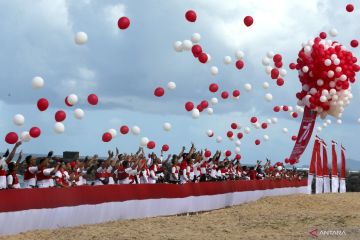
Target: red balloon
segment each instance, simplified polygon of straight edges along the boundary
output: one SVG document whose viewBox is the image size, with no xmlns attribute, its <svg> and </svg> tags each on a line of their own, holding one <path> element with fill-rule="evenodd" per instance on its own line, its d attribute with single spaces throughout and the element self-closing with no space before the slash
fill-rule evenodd
<svg viewBox="0 0 360 240">
<path fill-rule="evenodd" d="M 227 134 L 228 139 L 229 138 L 233 137 L 233 132 L 232 131 L 228 131 Z"/>
<path fill-rule="evenodd" d="M 228 92 L 224 91 L 221 93 L 221 97 L 224 99 L 227 99 L 229 96 Z"/>
<path fill-rule="evenodd" d="M 167 152 L 169 150 L 169 146 L 166 144 L 165 143 L 162 147 L 162 151 Z"/>
<path fill-rule="evenodd" d="M 14 132 L 10 132 L 6 135 L 5 140 L 5 142 L 9 144 L 15 144 L 18 140 L 19 139 L 17 134 Z"/>
<path fill-rule="evenodd" d="M 291 161 L 287 158 L 285 160 L 286 165 L 287 164 Z"/>
<path fill-rule="evenodd" d="M 163 96 L 165 92 L 163 88 L 161 87 L 159 87 L 155 89 L 154 94 L 156 97 L 162 97 Z"/>
<path fill-rule="evenodd" d="M 201 103 L 202 108 L 204 108 L 204 109 L 208 107 L 209 104 L 208 103 L 206 100 L 203 100 Z"/>
<path fill-rule="evenodd" d="M 234 90 L 233 93 L 233 97 L 239 97 L 240 95 L 240 91 L 238 90 Z"/>
<path fill-rule="evenodd" d="M 284 65 L 283 64 L 280 60 L 280 62 L 275 62 L 274 66 L 275 64 L 275 67 L 280 68 Z"/>
<path fill-rule="evenodd" d="M 211 157 L 211 151 L 207 150 L 206 149 L 204 156 L 207 158 Z"/>
<path fill-rule="evenodd" d="M 276 62 L 281 62 L 282 60 L 282 56 L 279 54 L 275 54 L 273 58 L 273 60 L 276 64 Z"/>
<path fill-rule="evenodd" d="M 236 123 L 232 123 L 231 126 L 231 128 L 235 130 L 236 128 L 237 130 L 238 125 Z"/>
<path fill-rule="evenodd" d="M 267 123 L 262 123 L 261 127 L 263 128 L 261 129 L 265 129 L 269 126 L 268 125 Z"/>
<path fill-rule="evenodd" d="M 61 122 L 65 120 L 66 118 L 66 113 L 62 110 L 60 110 L 56 112 L 55 115 L 55 121 L 57 122 Z"/>
<path fill-rule="evenodd" d="M 68 96 L 67 98 L 66 96 L 65 101 L 66 106 L 70 107 L 74 106 L 68 102 Z"/>
<path fill-rule="evenodd" d="M 244 24 L 248 27 L 250 27 L 253 23 L 254 22 L 252 17 L 250 16 L 246 16 L 244 19 Z"/>
<path fill-rule="evenodd" d="M 198 58 L 201 63 L 205 64 L 208 60 L 208 55 L 207 54 L 202 52 L 203 53 L 200 53 Z"/>
<path fill-rule="evenodd" d="M 280 162 L 277 162 L 276 165 L 277 166 L 281 166 L 284 165 Z"/>
<path fill-rule="evenodd" d="M 274 171 L 274 167 L 272 166 L 270 166 L 269 169 L 269 171 L 272 171 L 270 172 Z"/>
<path fill-rule="evenodd" d="M 257 118 L 255 117 L 251 117 L 250 121 L 252 122 L 250 123 L 256 123 L 257 122 Z"/>
<path fill-rule="evenodd" d="M 319 35 L 320 38 L 322 39 L 326 39 L 327 35 L 325 32 L 321 32 Z"/>
<path fill-rule="evenodd" d="M 355 11 L 354 10 L 354 5 L 352 4 L 347 4 L 346 7 L 346 11 L 351 12 Z"/>
<path fill-rule="evenodd" d="M 154 141 L 149 141 L 147 144 L 148 149 L 154 149 L 156 145 Z"/>
<path fill-rule="evenodd" d="M 273 79 L 277 79 L 278 78 L 280 73 L 278 69 L 275 68 L 271 70 L 271 78 Z"/>
<path fill-rule="evenodd" d="M 283 86 L 284 82 L 285 81 L 281 78 L 278 78 L 276 82 L 278 86 Z"/>
<path fill-rule="evenodd" d="M 293 135 L 295 136 L 292 136 L 291 140 L 292 138 L 292 141 L 296 141 L 297 140 L 297 136 Z"/>
<path fill-rule="evenodd" d="M 126 135 L 129 131 L 129 127 L 125 125 L 124 125 L 120 127 L 120 133 L 124 135 Z"/>
<path fill-rule="evenodd" d="M 290 63 L 289 66 L 290 69 L 292 70 L 296 69 L 296 64 L 294 63 Z"/>
<path fill-rule="evenodd" d="M 289 161 L 291 165 L 292 165 L 296 164 L 296 160 L 294 159 L 290 159 Z"/>
<path fill-rule="evenodd" d="M 194 104 L 192 102 L 188 102 L 185 104 L 185 108 L 188 112 L 193 110 L 194 108 Z"/>
<path fill-rule="evenodd" d="M 188 10 L 185 15 L 186 20 L 190 22 L 195 22 L 197 18 L 197 15 L 195 11 L 193 10 Z"/>
<path fill-rule="evenodd" d="M 91 94 L 87 97 L 89 98 L 87 99 L 89 104 L 92 105 L 97 105 L 98 103 L 98 98 L 96 94 Z"/>
<path fill-rule="evenodd" d="M 240 154 L 236 154 L 236 155 L 235 159 L 238 160 L 242 159 L 241 158 L 241 155 Z"/>
<path fill-rule="evenodd" d="M 198 56 L 202 53 L 202 49 L 200 45 L 197 44 L 192 47 L 192 52 L 195 58 L 196 57 L 200 57 Z"/>
<path fill-rule="evenodd" d="M 257 145 L 261 145 L 259 144 L 261 143 L 259 139 L 257 139 L 256 141 L 255 139 L 255 144 Z"/>
<path fill-rule="evenodd" d="M 356 48 L 358 47 L 358 41 L 354 39 L 354 41 L 353 39 L 350 43 L 351 47 Z"/>
<path fill-rule="evenodd" d="M 213 83 L 209 85 L 209 91 L 213 93 L 217 92 L 218 90 L 218 85 L 215 83 Z"/>
<path fill-rule="evenodd" d="M 243 133 L 239 132 L 237 135 L 238 139 L 242 139 L 243 137 Z"/>
<path fill-rule="evenodd" d="M 112 139 L 112 135 L 109 133 L 107 132 L 103 134 L 102 139 L 103 142 L 110 142 Z"/>
<path fill-rule="evenodd" d="M 47 110 L 48 106 L 49 108 L 49 103 L 47 99 L 43 98 L 42 98 L 38 100 L 37 105 L 37 106 L 40 111 L 44 111 Z"/>
<path fill-rule="evenodd" d="M 129 18 L 125 17 L 121 17 L 120 19 L 119 17 L 118 23 L 118 27 L 123 30 L 127 29 L 130 25 L 130 21 Z"/>
<path fill-rule="evenodd" d="M 293 118 L 297 118 L 298 117 L 298 113 L 297 112 L 293 112 L 292 115 Z"/>
<path fill-rule="evenodd" d="M 32 127 L 29 132 L 29 133 L 32 138 L 36 138 L 40 136 L 41 135 L 41 131 L 40 128 L 36 127 Z"/>
<path fill-rule="evenodd" d="M 279 106 L 275 106 L 273 110 L 275 111 L 273 112 L 279 112 L 280 111 L 280 107 Z"/>
<path fill-rule="evenodd" d="M 204 109 L 200 103 L 198 106 L 197 104 L 197 110 L 198 108 L 199 112 L 202 112 Z"/>
<path fill-rule="evenodd" d="M 244 62 L 241 60 L 237 60 L 236 63 L 236 68 L 240 70 L 244 67 Z"/>
<path fill-rule="evenodd" d="M 225 156 L 228 157 L 230 157 L 232 153 L 230 152 L 232 151 L 228 150 L 225 152 Z"/>
<path fill-rule="evenodd" d="M 287 107 L 289 106 L 283 106 L 283 111 L 287 112 L 289 108 Z"/>
</svg>

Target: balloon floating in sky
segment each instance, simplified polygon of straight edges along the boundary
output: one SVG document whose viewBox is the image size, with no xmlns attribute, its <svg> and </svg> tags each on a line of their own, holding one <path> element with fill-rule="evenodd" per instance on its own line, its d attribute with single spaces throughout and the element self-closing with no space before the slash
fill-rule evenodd
<svg viewBox="0 0 360 240">
<path fill-rule="evenodd" d="M 189 10 L 185 13 L 185 17 L 187 21 L 191 22 L 195 22 L 197 19 L 197 15 L 195 11 L 193 10 Z"/>
<path fill-rule="evenodd" d="M 9 132 L 5 137 L 5 142 L 9 144 L 15 144 L 18 140 L 19 139 L 17 134 L 14 132 Z"/>
<path fill-rule="evenodd" d="M 156 145 L 157 144 L 153 141 L 149 141 L 147 144 L 147 148 L 150 149 L 154 149 Z"/>
<path fill-rule="evenodd" d="M 102 139 L 103 142 L 110 142 L 112 140 L 112 136 L 111 133 L 107 132 L 103 134 Z"/>
<path fill-rule="evenodd" d="M 172 127 L 170 123 L 166 122 L 163 124 L 163 129 L 166 131 L 170 131 Z"/>
<path fill-rule="evenodd" d="M 167 152 L 169 150 L 169 146 L 166 144 L 165 143 L 162 147 L 162 151 Z"/>
<path fill-rule="evenodd" d="M 87 42 L 88 38 L 87 34 L 84 32 L 77 32 L 75 35 L 75 39 L 74 39 L 76 44 L 80 45 L 84 45 Z"/>
<path fill-rule="evenodd" d="M 66 113 L 62 110 L 60 110 L 56 112 L 55 115 L 55 121 L 58 122 L 63 122 L 66 118 Z"/>
<path fill-rule="evenodd" d="M 39 111 L 46 111 L 49 106 L 49 103 L 47 99 L 43 98 L 42 98 L 40 99 L 39 99 L 37 103 L 37 108 L 38 106 Z"/>
<path fill-rule="evenodd" d="M 78 101 L 78 96 L 75 94 L 70 94 L 67 98 L 68 105 L 69 103 L 71 106 L 75 105 Z"/>
<path fill-rule="evenodd" d="M 124 135 L 128 134 L 129 130 L 129 127 L 125 125 L 124 125 L 120 127 L 120 133 Z"/>
<path fill-rule="evenodd" d="M 95 94 L 90 94 L 87 99 L 89 104 L 92 105 L 97 105 L 98 103 L 98 96 Z"/>
<path fill-rule="evenodd" d="M 31 137 L 28 131 L 23 131 L 21 134 L 21 141 L 25 142 L 29 142 L 31 139 Z"/>
<path fill-rule="evenodd" d="M 137 126 L 133 126 L 131 130 L 131 132 L 135 135 L 139 135 L 141 131 L 139 127 Z"/>
<path fill-rule="evenodd" d="M 79 120 L 83 119 L 85 115 L 85 113 L 82 109 L 78 108 L 76 110 L 75 108 L 74 114 L 75 118 Z"/>
<path fill-rule="evenodd" d="M 167 85 L 168 89 L 171 90 L 175 90 L 176 88 L 176 83 L 174 82 L 169 82 Z"/>
<path fill-rule="evenodd" d="M 144 147 L 147 146 L 147 145 L 149 141 L 150 140 L 146 137 L 142 137 L 140 141 L 140 145 Z"/>
<path fill-rule="evenodd" d="M 21 114 L 17 114 L 13 117 L 13 121 L 15 125 L 20 126 L 24 125 L 25 121 L 25 119 L 23 115 Z"/>
<path fill-rule="evenodd" d="M 165 92 L 163 88 L 161 87 L 159 87 L 154 90 L 154 95 L 157 97 L 162 97 L 163 96 Z"/>
<path fill-rule="evenodd" d="M 118 23 L 118 25 L 119 29 L 123 30 L 127 29 L 130 25 L 130 21 L 129 18 L 128 18 L 124 16 L 124 17 L 119 18 Z"/>
<path fill-rule="evenodd" d="M 64 124 L 60 122 L 56 122 L 54 125 L 54 130 L 57 134 L 61 134 L 64 133 L 65 129 L 65 128 Z"/>
<path fill-rule="evenodd" d="M 40 128 L 36 127 L 32 127 L 29 132 L 29 133 L 32 138 L 37 138 L 41 135 L 41 131 Z"/>
<path fill-rule="evenodd" d="M 37 76 L 33 78 L 32 81 L 32 88 L 35 89 L 39 89 L 43 87 L 44 85 L 44 79 L 41 77 Z"/>
<path fill-rule="evenodd" d="M 244 19 L 244 24 L 248 27 L 250 27 L 253 23 L 254 21 L 252 17 L 250 16 L 246 16 Z"/>
</svg>

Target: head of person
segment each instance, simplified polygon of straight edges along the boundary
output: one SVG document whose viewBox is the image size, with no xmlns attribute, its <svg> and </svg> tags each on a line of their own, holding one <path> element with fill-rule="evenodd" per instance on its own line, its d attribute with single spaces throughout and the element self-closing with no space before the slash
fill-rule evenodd
<svg viewBox="0 0 360 240">
<path fill-rule="evenodd" d="M 8 171 L 11 173 L 15 171 L 16 173 L 18 166 L 17 168 L 17 164 L 14 162 L 10 162 L 8 165 Z"/>
<path fill-rule="evenodd" d="M 36 164 L 36 160 L 31 156 L 33 155 L 28 155 L 25 159 L 26 164 L 29 166 L 34 166 Z"/>
<path fill-rule="evenodd" d="M 45 168 L 49 166 L 49 162 L 48 158 L 41 158 L 39 164 L 40 167 L 44 167 Z"/>
<path fill-rule="evenodd" d="M 129 161 L 128 160 L 124 160 L 122 163 L 123 168 L 125 168 L 125 169 L 129 167 Z"/>
</svg>

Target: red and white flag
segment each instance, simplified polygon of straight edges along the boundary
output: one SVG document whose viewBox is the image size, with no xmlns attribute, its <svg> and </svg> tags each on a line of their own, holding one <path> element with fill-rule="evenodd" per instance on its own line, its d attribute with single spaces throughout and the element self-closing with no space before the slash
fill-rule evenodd
<svg viewBox="0 0 360 240">
<path fill-rule="evenodd" d="M 331 189 L 332 193 L 338 193 L 339 189 L 339 182 L 338 173 L 337 158 L 336 147 L 337 143 L 336 142 L 332 140 L 332 170 L 331 185 Z"/>
<path fill-rule="evenodd" d="M 323 153 L 323 173 L 324 189 L 324 193 L 329 193 L 330 191 L 330 187 L 329 170 L 328 165 L 327 150 L 327 146 L 324 140 L 321 141 L 323 148 L 322 147 Z"/>
<path fill-rule="evenodd" d="M 319 146 L 319 139 L 316 135 L 315 138 L 315 139 L 312 152 L 312 155 L 309 168 L 308 178 L 307 193 L 310 194 L 312 193 L 312 183 L 315 173 L 315 169 L 316 169 L 315 165 L 316 161 L 317 153 Z"/>
<path fill-rule="evenodd" d="M 324 193 L 323 192 L 323 173 L 321 157 L 320 146 L 320 139 L 319 141 L 318 148 L 316 154 L 316 194 Z"/>
<path fill-rule="evenodd" d="M 345 193 L 346 191 L 346 164 L 345 153 L 345 149 L 341 144 L 341 167 L 340 184 L 340 193 Z"/>
</svg>

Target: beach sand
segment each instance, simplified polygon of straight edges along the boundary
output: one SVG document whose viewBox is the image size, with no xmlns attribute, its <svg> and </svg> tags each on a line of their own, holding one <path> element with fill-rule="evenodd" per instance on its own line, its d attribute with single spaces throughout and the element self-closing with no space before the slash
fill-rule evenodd
<svg viewBox="0 0 360 240">
<path fill-rule="evenodd" d="M 338 236 L 325 236 L 321 235 L 316 239 L 360 239 L 360 193 L 347 193 L 345 194 L 298 195 L 275 197 L 267 197 L 254 202 L 228 208 L 202 213 L 188 215 L 163 217 L 110 222 L 102 224 L 78 226 L 79 227 L 28 232 L 0 238 L 6 240 L 22 239 L 27 240 L 37 239 L 50 240 L 68 240 L 73 239 L 84 240 L 95 239 L 93 240 L 140 239 L 150 240 L 155 239 L 186 239 L 190 240 L 211 239 L 311 239 L 310 231 L 316 228 L 320 231 L 345 231 L 346 235 Z"/>
</svg>

